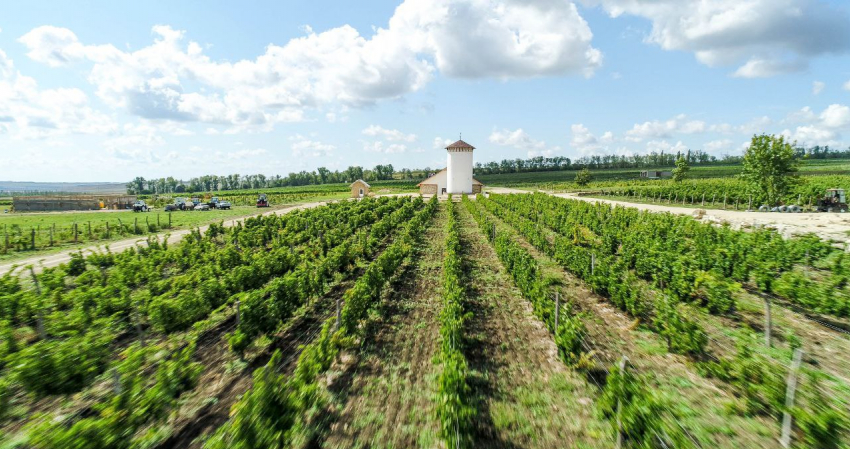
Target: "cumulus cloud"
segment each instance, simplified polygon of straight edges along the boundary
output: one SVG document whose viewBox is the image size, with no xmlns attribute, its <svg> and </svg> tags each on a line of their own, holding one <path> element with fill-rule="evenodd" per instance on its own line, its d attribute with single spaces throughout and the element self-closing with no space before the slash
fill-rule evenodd
<svg viewBox="0 0 850 449">
<path fill-rule="evenodd" d="M 572 138 L 570 144 L 574 148 L 585 154 L 595 152 L 601 148 L 599 141 L 590 131 L 589 129 L 582 124 L 573 124 L 571 127 Z M 607 137 L 610 133 L 606 133 Z M 612 138 L 614 136 L 608 136 Z"/>
<path fill-rule="evenodd" d="M 433 142 L 433 149 L 444 149 L 449 145 L 454 142 L 450 139 L 443 138 L 439 137 L 435 137 L 434 141 Z"/>
<path fill-rule="evenodd" d="M 643 0 L 582 0 L 586 5 L 601 5 L 613 18 L 626 14 L 647 18 L 652 22 L 652 30 L 645 40 L 667 50 L 691 51 L 700 62 L 709 66 L 723 66 L 743 64 L 733 74 L 742 77 L 764 77 L 806 69 L 809 59 L 822 54 L 841 54 L 850 50 L 850 20 L 846 11 L 818 0 Z"/>
<path fill-rule="evenodd" d="M 497 145 L 511 147 L 525 151 L 528 157 L 549 156 L 560 150 L 560 147 L 550 147 L 546 145 L 545 141 L 540 141 L 533 138 L 520 128 L 513 131 L 507 129 L 499 130 L 494 130 L 489 137 L 489 141 Z"/>
<path fill-rule="evenodd" d="M 669 153 L 686 153 L 688 150 L 688 146 L 681 141 L 679 141 L 675 144 L 671 144 L 664 140 L 653 140 L 646 143 L 646 152 Z"/>
<path fill-rule="evenodd" d="M 390 154 L 394 154 L 403 153 L 407 152 L 407 146 L 403 144 L 391 143 L 393 144 L 388 144 L 382 141 L 362 141 L 363 145 L 364 151 L 379 153 Z"/>
<path fill-rule="evenodd" d="M 714 154 L 719 154 L 722 152 L 727 151 L 732 149 L 734 145 L 733 141 L 729 139 L 720 139 L 716 140 L 710 141 L 704 144 L 704 148 L 706 152 Z"/>
<path fill-rule="evenodd" d="M 348 24 L 320 32 L 304 26 L 305 35 L 280 45 L 270 44 L 258 57 L 235 62 L 212 60 L 198 43 L 186 40 L 186 33 L 161 24 L 153 27 L 153 43 L 135 51 L 121 50 L 110 44 L 96 45 L 81 42 L 73 30 L 51 26 L 39 26 L 19 38 L 31 59 L 55 67 L 82 64 L 91 65 L 87 79 L 95 86 L 97 95 L 110 105 L 147 119 L 227 124 L 238 128 L 271 128 L 275 123 L 301 121 L 308 108 L 362 106 L 416 92 L 429 82 L 437 71 L 447 76 L 467 78 L 516 78 L 570 74 L 590 75 L 601 63 L 601 53 L 591 46 L 592 32 L 572 2 L 496 0 L 406 0 L 396 9 L 386 28 L 376 28 L 371 36 L 364 36 Z M 332 122 L 337 118 L 332 112 L 326 117 Z"/>
<path fill-rule="evenodd" d="M 825 109 L 820 115 L 819 117 L 823 125 L 829 128 L 844 128 L 850 125 L 850 107 L 844 105 L 832 104 Z"/>
<path fill-rule="evenodd" d="M 371 125 L 362 131 L 362 134 L 369 136 L 382 138 L 388 141 L 398 141 L 413 142 L 417 139 L 415 134 L 407 134 L 395 129 L 388 129 L 375 125 Z"/>
<path fill-rule="evenodd" d="M 790 115 L 786 122 L 799 124 L 793 130 L 789 128 L 782 131 L 782 135 L 802 146 L 825 145 L 836 146 L 841 144 L 841 133 L 850 129 L 850 107 L 839 104 L 831 104 L 818 115 L 808 107 L 804 108 L 798 112 Z"/>
<path fill-rule="evenodd" d="M 93 109 L 89 104 L 87 95 L 81 89 L 69 88 L 41 89 L 33 78 L 23 75 L 16 69 L 13 62 L 4 51 L 0 49 L 0 132 L 24 139 L 31 139 L 74 134 L 110 134 L 116 130 L 116 126 L 112 118 Z"/>
<path fill-rule="evenodd" d="M 626 132 L 626 140 L 633 142 L 640 142 L 646 139 L 653 139 L 668 138 L 675 134 L 693 134 L 705 132 L 707 128 L 705 121 L 693 120 L 688 120 L 686 115 L 682 114 L 665 121 L 648 121 L 641 124 L 635 124 L 632 129 Z"/>
<path fill-rule="evenodd" d="M 293 156 L 298 157 L 308 157 L 315 158 L 326 157 L 337 148 L 331 144 L 326 144 L 319 141 L 315 141 L 299 134 L 294 135 L 288 139 L 292 142 L 291 147 Z"/>
</svg>

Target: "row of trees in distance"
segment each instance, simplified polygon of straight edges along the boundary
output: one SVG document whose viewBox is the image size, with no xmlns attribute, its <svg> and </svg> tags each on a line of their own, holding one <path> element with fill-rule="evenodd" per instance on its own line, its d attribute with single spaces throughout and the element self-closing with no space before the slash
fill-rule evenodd
<svg viewBox="0 0 850 449">
<path fill-rule="evenodd" d="M 314 171 L 302 171 L 285 176 L 247 175 L 206 175 L 183 181 L 172 177 L 153 179 L 137 177 L 127 184 L 127 194 L 154 194 L 196 192 L 204 192 L 342 183 L 350 183 L 358 179 L 370 181 L 399 179 L 404 180 L 421 180 L 433 172 L 432 168 L 395 170 L 391 164 L 377 165 L 370 170 L 359 166 L 351 166 L 344 170 L 334 172 L 322 166 Z M 538 157 L 527 159 L 505 159 L 499 162 L 475 163 L 474 175 L 569 170 L 648 168 L 700 165 L 742 164 L 743 156 L 725 155 L 719 158 L 700 150 L 673 153 L 655 152 L 631 155 L 600 155 L 586 156 L 573 160 L 566 157 Z M 794 159 L 827 159 L 850 158 L 850 150 L 836 150 L 829 147 L 814 146 L 810 148 L 794 147 L 793 154 Z"/>
</svg>

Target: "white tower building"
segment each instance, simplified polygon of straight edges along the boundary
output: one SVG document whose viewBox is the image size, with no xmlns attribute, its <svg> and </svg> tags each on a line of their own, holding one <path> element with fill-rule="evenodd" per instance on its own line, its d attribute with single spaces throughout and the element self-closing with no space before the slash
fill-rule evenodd
<svg viewBox="0 0 850 449">
<path fill-rule="evenodd" d="M 447 192 L 452 194 L 473 193 L 473 151 L 475 148 L 461 139 L 445 148 L 448 152 L 447 171 L 447 183 L 446 188 Z"/>
</svg>

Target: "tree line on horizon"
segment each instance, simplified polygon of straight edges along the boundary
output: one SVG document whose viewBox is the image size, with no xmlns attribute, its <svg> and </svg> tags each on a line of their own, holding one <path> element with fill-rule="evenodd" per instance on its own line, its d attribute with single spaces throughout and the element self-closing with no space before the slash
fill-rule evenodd
<svg viewBox="0 0 850 449">
<path fill-rule="evenodd" d="M 395 170 L 391 163 L 368 169 L 358 166 L 350 166 L 344 170 L 334 171 L 321 167 L 314 171 L 303 171 L 290 173 L 286 176 L 277 175 L 267 176 L 262 174 L 246 175 L 233 174 L 227 175 L 207 175 L 191 178 L 187 181 L 171 177 L 150 179 L 138 177 L 126 184 L 127 194 L 155 194 L 220 191 L 347 183 L 360 179 L 366 181 L 403 180 L 421 180 L 435 172 L 431 168 Z M 683 159 L 690 165 L 736 165 L 742 163 L 743 155 L 724 155 L 718 158 L 701 150 L 674 153 L 654 152 L 644 154 L 624 155 L 613 154 L 584 156 L 573 160 L 567 157 L 537 157 L 525 159 L 506 159 L 484 163 L 476 163 L 473 169 L 474 175 L 500 174 L 549 171 L 564 171 L 590 169 L 614 169 L 675 167 L 678 160 Z M 850 158 L 850 149 L 838 150 L 825 146 L 814 146 L 809 148 L 794 147 L 794 157 L 798 159 L 837 159 Z"/>
</svg>

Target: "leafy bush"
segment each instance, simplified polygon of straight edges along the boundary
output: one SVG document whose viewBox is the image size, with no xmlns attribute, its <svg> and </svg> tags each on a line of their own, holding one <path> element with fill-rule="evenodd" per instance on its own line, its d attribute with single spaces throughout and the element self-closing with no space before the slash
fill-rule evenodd
<svg viewBox="0 0 850 449">
<path fill-rule="evenodd" d="M 90 333 L 86 335 L 62 340 L 43 340 L 22 349 L 13 355 L 10 361 L 15 378 L 26 390 L 40 395 L 63 394 L 74 393 L 90 383 L 98 375 L 104 371 L 111 352 L 109 346 L 113 337 L 108 334 Z"/>
</svg>

